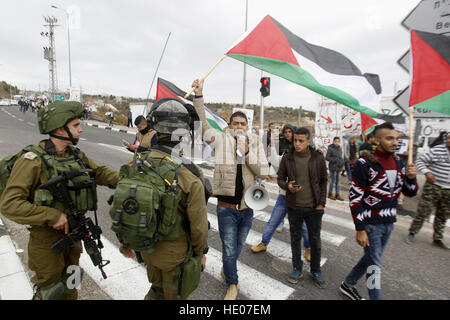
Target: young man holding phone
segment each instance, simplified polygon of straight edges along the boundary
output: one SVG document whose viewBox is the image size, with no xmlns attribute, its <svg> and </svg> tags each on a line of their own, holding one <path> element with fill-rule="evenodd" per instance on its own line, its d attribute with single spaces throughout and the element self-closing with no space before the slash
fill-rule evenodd
<svg viewBox="0 0 450 320">
<path fill-rule="evenodd" d="M 301 127 L 294 131 L 294 142 L 290 152 L 284 155 L 281 161 L 278 173 L 278 185 L 284 190 L 286 190 L 286 205 L 288 208 L 288 217 L 290 225 L 291 243 L 293 266 L 293 271 L 287 280 L 291 283 L 296 284 L 299 279 L 303 277 L 303 262 L 301 258 L 301 233 L 303 221 L 306 221 L 311 248 L 311 262 L 310 269 L 313 280 L 316 286 L 320 288 L 325 288 L 326 284 L 322 276 L 320 267 L 321 253 L 321 241 L 320 237 L 322 217 L 326 201 L 327 187 L 327 170 L 324 158 L 322 154 L 310 146 L 311 140 L 311 134 L 307 128 Z"/>
</svg>

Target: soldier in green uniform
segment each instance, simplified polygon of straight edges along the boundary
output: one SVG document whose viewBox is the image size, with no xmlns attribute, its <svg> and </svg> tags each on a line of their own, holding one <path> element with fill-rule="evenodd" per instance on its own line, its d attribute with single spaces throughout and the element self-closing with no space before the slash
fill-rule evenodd
<svg viewBox="0 0 450 320">
<path fill-rule="evenodd" d="M 203 180 L 203 174 L 200 168 L 192 164 L 195 168 L 188 169 L 184 164 L 178 174 L 178 184 L 182 193 L 182 198 L 187 207 L 180 211 L 187 223 L 186 233 L 177 239 L 171 240 L 161 240 L 156 243 L 153 254 L 141 250 L 142 257 L 147 267 L 148 280 L 152 285 L 144 300 L 173 300 L 180 299 L 179 292 L 180 265 L 185 261 L 188 253 L 189 243 L 193 250 L 193 255 L 202 259 L 202 267 L 205 268 L 207 248 L 208 228 L 207 213 Z M 171 138 L 173 132 L 178 129 L 190 130 L 189 124 L 190 122 L 188 112 L 182 103 L 175 99 L 166 98 L 156 102 L 149 114 L 153 127 L 157 132 L 157 144 L 150 149 L 148 156 L 149 161 L 154 167 L 166 161 L 174 161 L 172 154 L 179 154 L 174 148 L 180 141 L 176 138 Z M 134 251 L 122 244 L 121 251 L 125 257 L 134 258 Z M 140 156 L 147 157 L 147 151 Z M 194 170 L 198 175 L 194 174 Z"/>
<path fill-rule="evenodd" d="M 82 248 L 81 241 L 59 253 L 55 253 L 50 246 L 60 239 L 69 232 L 69 228 L 66 210 L 63 203 L 51 200 L 51 195 L 44 190 L 39 188 L 40 185 L 66 171 L 76 169 L 92 169 L 95 178 L 92 184 L 92 177 L 86 174 L 78 177 L 76 182 L 86 187 L 70 192 L 72 201 L 81 212 L 96 210 L 96 184 L 115 188 L 119 179 L 118 172 L 107 167 L 96 163 L 75 146 L 82 132 L 80 121 L 83 111 L 82 105 L 77 102 L 66 102 L 56 101 L 40 109 L 38 113 L 38 121 L 40 133 L 50 135 L 49 139 L 40 141 L 32 150 L 22 155 L 15 163 L 9 179 L 0 199 L 0 210 L 3 215 L 11 220 L 21 224 L 29 225 L 30 237 L 28 246 L 29 268 L 36 273 L 32 279 L 36 288 L 33 299 L 77 299 L 78 294 L 76 289 L 67 288 L 67 268 L 73 265 L 78 266 Z"/>
</svg>

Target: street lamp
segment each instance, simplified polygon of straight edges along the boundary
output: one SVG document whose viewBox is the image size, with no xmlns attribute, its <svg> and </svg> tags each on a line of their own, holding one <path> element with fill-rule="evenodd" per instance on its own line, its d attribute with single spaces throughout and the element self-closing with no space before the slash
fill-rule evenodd
<svg viewBox="0 0 450 320">
<path fill-rule="evenodd" d="M 71 60 L 70 41 L 70 37 L 69 18 L 69 14 L 66 10 L 53 5 L 51 5 L 52 8 L 61 10 L 65 12 L 66 13 L 67 23 L 68 42 L 69 63 L 69 87 L 70 85 L 69 91 L 72 87 L 71 70 Z"/>
</svg>

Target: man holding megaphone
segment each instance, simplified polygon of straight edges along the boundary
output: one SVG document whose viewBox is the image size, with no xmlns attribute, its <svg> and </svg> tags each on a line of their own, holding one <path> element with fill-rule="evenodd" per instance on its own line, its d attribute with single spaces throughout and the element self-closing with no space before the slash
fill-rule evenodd
<svg viewBox="0 0 450 320">
<path fill-rule="evenodd" d="M 203 91 L 203 80 L 195 80 L 192 86 L 194 89 L 195 97 L 193 101 L 195 109 L 201 121 L 203 138 L 215 152 L 215 165 L 213 181 L 213 194 L 218 198 L 217 213 L 220 235 L 222 242 L 222 253 L 223 269 L 222 276 L 229 287 L 224 300 L 235 300 L 239 289 L 237 269 L 237 261 L 251 227 L 253 218 L 253 211 L 245 199 L 244 195 L 248 189 L 256 184 L 256 177 L 266 178 L 269 173 L 269 167 L 262 143 L 259 137 L 248 132 L 248 121 L 246 115 L 241 112 L 236 112 L 231 115 L 229 125 L 222 133 L 212 128 L 206 119 L 204 108 Z M 256 199 L 260 194 L 257 189 L 251 198 Z"/>
</svg>

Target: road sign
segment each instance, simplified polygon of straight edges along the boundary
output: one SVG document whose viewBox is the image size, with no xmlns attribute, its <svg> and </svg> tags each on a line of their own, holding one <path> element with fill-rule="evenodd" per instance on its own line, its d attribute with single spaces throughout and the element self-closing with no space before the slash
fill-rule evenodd
<svg viewBox="0 0 450 320">
<path fill-rule="evenodd" d="M 408 86 L 393 99 L 393 102 L 407 115 L 409 115 L 409 106 L 410 90 L 409 86 Z M 445 114 L 425 109 L 419 108 L 414 108 L 414 118 L 449 118 L 450 120 L 450 115 Z"/>
<path fill-rule="evenodd" d="M 409 14 L 401 23 L 408 30 L 412 29 L 427 32 L 439 34 L 450 33 L 450 0 L 422 0 Z"/>
<path fill-rule="evenodd" d="M 65 95 L 63 94 L 55 94 L 54 96 L 55 98 L 55 102 L 56 100 L 65 101 Z"/>
<path fill-rule="evenodd" d="M 397 62 L 405 71 L 409 73 L 410 66 L 411 56 L 410 50 L 407 50 Z"/>
</svg>

